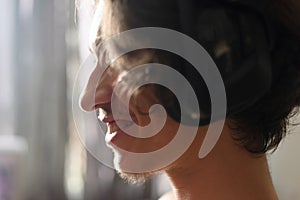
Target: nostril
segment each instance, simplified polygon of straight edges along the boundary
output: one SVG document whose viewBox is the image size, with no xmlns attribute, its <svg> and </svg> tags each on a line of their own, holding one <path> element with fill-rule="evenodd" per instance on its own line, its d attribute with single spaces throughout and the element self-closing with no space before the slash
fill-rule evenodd
<svg viewBox="0 0 300 200">
<path fill-rule="evenodd" d="M 102 108 L 101 104 L 98 104 L 94 106 L 93 109 L 94 110 L 98 110 L 96 109 Z"/>
<path fill-rule="evenodd" d="M 98 90 L 96 93 L 96 95 L 94 92 L 90 92 L 87 90 L 83 90 L 79 98 L 79 106 L 81 110 L 88 112 L 93 111 L 100 108 L 105 109 L 109 109 L 111 106 L 111 92 L 108 92 L 111 90 Z"/>
<path fill-rule="evenodd" d="M 94 110 L 96 105 L 95 104 L 95 97 L 94 99 L 92 94 L 91 96 L 88 92 L 84 91 L 83 91 L 80 96 L 79 101 L 79 105 L 80 109 L 84 111 L 89 112 Z"/>
<path fill-rule="evenodd" d="M 100 79 L 102 80 L 98 82 L 99 78 L 95 78 L 97 77 L 94 75 L 98 73 L 93 73 L 90 77 L 87 84 L 85 88 L 80 95 L 79 100 L 79 107 L 84 111 L 90 112 L 100 107 L 100 105 L 110 102 L 111 100 L 113 89 L 113 79 L 108 79 L 107 76 L 103 76 L 106 78 Z"/>
<path fill-rule="evenodd" d="M 98 104 L 95 106 L 95 109 L 101 109 L 101 113 L 105 115 L 109 115 L 107 114 L 111 113 L 111 102 L 106 102 L 108 103 Z"/>
</svg>

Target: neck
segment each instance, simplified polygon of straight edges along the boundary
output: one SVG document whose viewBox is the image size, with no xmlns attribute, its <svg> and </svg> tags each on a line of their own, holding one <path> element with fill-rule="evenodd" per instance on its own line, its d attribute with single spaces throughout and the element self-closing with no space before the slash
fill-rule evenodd
<svg viewBox="0 0 300 200">
<path fill-rule="evenodd" d="M 193 143 L 193 144 L 186 154 L 180 158 L 173 167 L 169 168 L 166 172 L 173 186 L 174 194 L 177 200 L 218 200 L 222 199 L 241 200 L 239 199 L 248 200 L 258 199 L 271 200 L 277 200 L 276 192 L 275 192 L 269 172 L 268 167 L 267 160 L 265 155 L 255 156 L 245 150 L 234 142 L 231 137 L 225 129 L 217 144 L 207 157 L 200 159 L 198 158 L 199 144 L 202 140 L 201 139 Z"/>
</svg>

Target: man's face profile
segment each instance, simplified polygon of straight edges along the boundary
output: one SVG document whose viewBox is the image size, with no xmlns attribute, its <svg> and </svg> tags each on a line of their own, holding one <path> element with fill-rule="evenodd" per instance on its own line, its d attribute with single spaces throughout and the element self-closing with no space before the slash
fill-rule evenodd
<svg viewBox="0 0 300 200">
<path fill-rule="evenodd" d="M 199 127 L 200 113 L 196 95 L 187 79 L 180 73 L 171 67 L 160 63 L 157 59 L 157 52 L 149 51 L 150 47 L 156 49 L 173 52 L 182 57 L 189 57 L 191 63 L 196 66 L 199 73 L 203 74 L 204 80 L 209 82 L 208 89 L 212 96 L 212 119 L 215 115 L 216 110 L 225 116 L 226 106 L 225 89 L 219 71 L 205 50 L 196 42 L 187 36 L 183 38 L 181 33 L 167 29 L 147 27 L 139 29 L 132 29 L 112 36 L 101 35 L 103 41 L 99 47 L 93 50 L 98 59 L 96 66 L 91 73 L 86 87 L 81 97 L 81 107 L 88 112 L 99 108 L 99 120 L 106 124 L 108 128 L 105 139 L 107 144 L 115 153 L 114 162 L 115 168 L 119 171 L 134 174 L 141 174 L 157 172 L 172 166 L 172 164 L 185 154 L 192 155 L 196 158 L 203 158 L 211 151 L 220 136 L 224 121 L 220 119 L 220 123 L 213 123 L 209 126 L 203 126 L 201 132 Z M 181 118 L 187 125 L 168 115 L 164 107 L 166 105 L 175 113 L 180 113 L 179 108 L 174 106 L 174 97 L 178 100 L 179 106 L 189 107 L 189 114 Z M 111 32 L 106 30 L 110 26 L 104 26 L 100 23 L 93 23 L 93 31 L 101 29 L 101 33 Z M 183 46 L 191 46 L 195 50 L 186 52 Z M 201 56 L 193 54 L 186 56 L 190 52 L 198 52 Z M 193 154 L 185 151 L 193 149 Z M 164 96 L 162 101 L 157 94 Z M 171 45 L 177 41 L 178 45 Z M 193 141 L 198 134 L 197 141 Z M 168 90 L 163 90 L 160 85 Z M 164 39 L 170 37 L 170 41 Z M 122 55 L 119 57 L 113 54 Z M 93 47 L 98 46 L 93 43 Z M 150 40 L 149 35 L 153 36 Z M 206 131 L 210 133 L 205 135 Z M 96 12 L 95 16 L 99 17 Z"/>
<path fill-rule="evenodd" d="M 159 103 L 154 94 L 155 87 L 146 86 L 133 93 L 128 104 L 122 100 L 127 96 L 128 85 L 121 77 L 123 73 L 118 70 L 108 68 L 104 74 L 102 79 L 100 79 L 96 87 L 95 96 L 95 101 L 90 101 L 85 99 L 91 98 L 94 94 L 87 92 L 82 96 L 81 103 L 82 108 L 86 110 L 97 109 L 99 110 L 98 120 L 107 125 L 107 130 L 105 138 L 106 143 L 114 152 L 114 166 L 121 176 L 133 182 L 141 181 L 156 171 L 154 171 L 138 174 L 140 173 L 130 173 L 123 169 L 129 169 L 131 165 L 141 165 L 140 168 L 143 168 L 143 162 L 138 159 L 128 161 L 128 152 L 133 153 L 144 153 L 153 152 L 166 146 L 174 137 L 178 129 L 179 124 L 167 115 L 166 120 L 164 115 L 160 113 L 159 109 L 155 109 L 152 105 Z M 157 133 L 150 137 L 141 137 L 147 134 L 140 128 L 156 122 L 151 120 L 150 115 L 155 115 L 158 121 L 165 121 L 162 127 L 158 130 L 151 129 L 146 132 L 154 132 Z M 122 81 L 122 91 L 121 95 L 113 95 L 114 86 L 119 82 Z M 89 81 L 86 91 L 90 91 L 89 85 L 92 89 L 95 82 Z M 134 137 L 123 131 L 131 133 L 133 132 L 140 137 Z M 97 68 L 101 67 L 99 62 L 93 73 L 97 74 Z M 115 112 L 114 114 L 112 110 L 112 100 Z M 125 110 L 129 111 L 129 115 L 125 115 Z M 94 74 L 91 74 L 90 79 L 92 81 Z M 158 122 L 154 127 L 159 126 Z M 133 128 L 133 124 L 138 125 Z"/>
</svg>

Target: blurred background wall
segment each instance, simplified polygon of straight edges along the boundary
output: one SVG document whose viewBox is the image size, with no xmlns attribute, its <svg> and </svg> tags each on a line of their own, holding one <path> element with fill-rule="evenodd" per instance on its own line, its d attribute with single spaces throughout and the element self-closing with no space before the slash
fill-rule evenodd
<svg viewBox="0 0 300 200">
<path fill-rule="evenodd" d="M 155 199 L 170 188 L 169 184 L 164 176 L 159 176 L 142 185 L 132 186 L 125 183 L 115 174 L 113 170 L 101 164 L 90 154 L 86 150 L 78 137 L 72 117 L 71 106 L 72 87 L 81 62 L 88 56 L 88 33 L 92 15 L 91 8 L 93 4 L 89 1 L 81 1 L 78 6 L 77 18 L 75 15 L 75 2 L 71 0 L 0 0 L 0 117 L 0 135 L 15 135 L 23 137 L 27 141 L 28 147 L 25 169 L 25 192 L 21 199 L 36 200 L 46 200 L 50 199 L 61 200 L 67 199 L 74 200 L 86 199 L 91 200 L 97 199 L 112 200 L 127 200 Z M 272 176 L 281 200 L 300 200 L 300 161 L 299 157 L 300 149 L 300 126 L 292 129 L 290 134 L 275 153 L 269 156 Z M 87 142 L 97 147 L 94 138 L 89 138 Z M 89 127 L 89 131 L 98 131 Z M 295 121 L 300 122 L 299 116 Z"/>
<path fill-rule="evenodd" d="M 269 161 L 270 169 L 275 187 L 280 198 L 280 200 L 300 200 L 300 144 L 299 146 L 300 140 L 300 125 L 291 127 L 289 133 L 275 153 L 269 156 Z M 300 124 L 300 112 L 299 114 L 292 119 L 292 123 L 296 124 Z"/>
<path fill-rule="evenodd" d="M 37 1 L 31 0 L 1 0 L 1 15 L 6 15 L 1 17 L 1 62 L 1 81 L 1 96 L 0 100 L 1 104 L 1 134 L 13 134 L 25 137 L 29 146 L 26 159 L 27 161 L 25 178 L 26 182 L 25 188 L 26 192 L 22 199 L 66 199 L 64 189 L 64 176 L 65 146 L 67 139 L 67 113 L 66 60 L 66 46 L 65 37 L 67 25 L 68 5 L 66 1 L 55 0 L 51 1 L 41 0 Z"/>
</svg>

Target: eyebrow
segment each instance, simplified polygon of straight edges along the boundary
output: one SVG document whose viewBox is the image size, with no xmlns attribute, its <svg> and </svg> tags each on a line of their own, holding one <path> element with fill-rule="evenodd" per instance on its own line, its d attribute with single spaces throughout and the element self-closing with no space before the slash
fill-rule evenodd
<svg viewBox="0 0 300 200">
<path fill-rule="evenodd" d="M 100 35 L 96 37 L 94 41 L 90 44 L 88 48 L 91 53 L 95 53 L 99 47 L 102 41 L 102 39 L 101 35 Z"/>
<path fill-rule="evenodd" d="M 89 45 L 88 49 L 90 53 L 94 53 L 94 49 L 90 46 Z M 93 44 L 92 43 L 92 45 L 93 45 Z"/>
<path fill-rule="evenodd" d="M 102 42 L 102 36 L 100 32 L 99 34 L 96 38 L 93 45 L 97 48 L 99 47 L 99 46 Z"/>
</svg>

